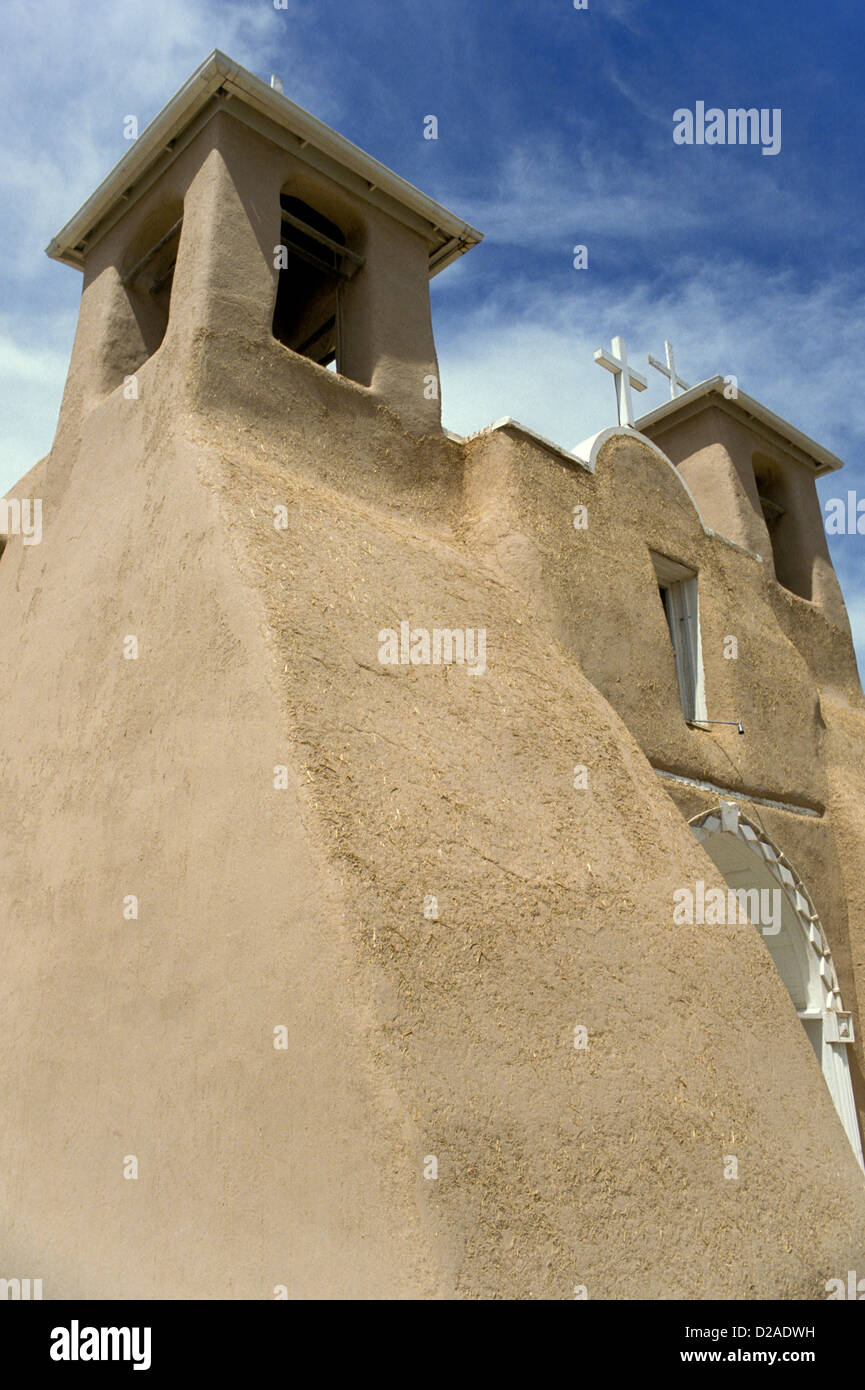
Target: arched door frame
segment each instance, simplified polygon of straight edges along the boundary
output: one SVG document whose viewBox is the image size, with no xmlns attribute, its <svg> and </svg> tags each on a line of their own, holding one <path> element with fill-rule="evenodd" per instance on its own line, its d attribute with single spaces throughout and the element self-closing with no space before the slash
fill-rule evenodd
<svg viewBox="0 0 865 1390">
<path fill-rule="evenodd" d="M 762 867 L 774 877 L 793 913 L 786 916 L 789 931 L 800 930 L 809 980 L 808 997 L 804 1008 L 797 1007 L 797 1012 L 807 1031 L 819 1023 L 821 1048 L 819 1053 L 823 1074 L 838 1113 L 860 1166 L 864 1168 L 861 1138 L 846 1049 L 854 1040 L 852 1016 L 844 1010 L 831 951 L 818 914 L 803 883 L 783 853 L 764 831 L 744 816 L 735 802 L 721 800 L 716 808 L 692 818 L 689 823 L 697 839 L 703 843 L 718 835 L 735 836 L 745 851 L 755 856 Z"/>
</svg>

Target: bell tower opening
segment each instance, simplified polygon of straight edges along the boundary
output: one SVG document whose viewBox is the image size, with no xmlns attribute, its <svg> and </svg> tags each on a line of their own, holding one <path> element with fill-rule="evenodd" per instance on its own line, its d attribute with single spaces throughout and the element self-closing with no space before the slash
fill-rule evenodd
<svg viewBox="0 0 865 1390">
<path fill-rule="evenodd" d="M 797 543 L 796 529 L 783 470 L 764 455 L 754 453 L 752 461 L 758 499 L 771 544 L 776 578 L 783 587 L 807 600 L 812 599 L 812 567 L 801 545 Z"/>
<path fill-rule="evenodd" d="M 183 220 L 183 209 L 180 203 L 171 202 L 161 208 L 157 215 L 136 237 L 126 257 L 127 267 L 120 280 L 140 338 L 140 365 L 158 349 L 164 339 L 169 320 L 172 288 Z"/>
<path fill-rule="evenodd" d="M 159 350 L 168 329 L 175 272 L 183 222 L 183 203 L 173 198 L 160 203 L 144 216 L 106 274 L 107 289 L 104 318 L 101 324 L 98 377 L 100 395 L 109 393 L 140 369 Z"/>
<path fill-rule="evenodd" d="M 280 198 L 281 214 L 281 241 L 278 251 L 279 272 L 272 327 L 273 336 L 285 346 L 322 366 L 341 372 L 343 361 L 341 289 L 343 285 L 364 262 L 346 246 L 346 238 L 338 225 L 301 199 L 283 193 Z"/>
</svg>

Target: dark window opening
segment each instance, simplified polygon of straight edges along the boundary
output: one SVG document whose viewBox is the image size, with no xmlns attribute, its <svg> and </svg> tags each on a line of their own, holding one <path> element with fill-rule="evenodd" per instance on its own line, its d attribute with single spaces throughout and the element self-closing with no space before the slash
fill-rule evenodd
<svg viewBox="0 0 865 1390">
<path fill-rule="evenodd" d="M 171 295 L 182 226 L 182 217 L 176 219 L 162 234 L 155 238 L 122 279 L 122 283 L 127 292 L 148 356 L 153 354 L 162 342 L 168 325 Z"/>
<path fill-rule="evenodd" d="M 137 210 L 133 220 L 137 222 L 113 270 L 109 303 L 104 323 L 97 375 L 99 389 L 107 395 L 136 373 L 161 346 L 168 328 L 175 271 L 181 237 L 183 206 L 178 199 L 155 207 L 139 221 Z"/>
<path fill-rule="evenodd" d="M 770 497 L 758 491 L 758 496 L 763 516 L 771 538 L 773 531 L 785 514 L 786 509 Z"/>
<path fill-rule="evenodd" d="M 341 290 L 343 285 L 363 263 L 363 259 L 346 247 L 345 236 L 338 226 L 302 200 L 283 194 L 280 198 L 282 216 L 280 245 L 284 249 L 280 266 L 272 328 L 273 335 L 283 345 L 325 367 L 333 365 L 339 370 L 341 353 Z"/>
<path fill-rule="evenodd" d="M 812 583 L 810 554 L 808 548 L 803 546 L 794 515 L 791 513 L 784 470 L 768 458 L 756 454 L 752 459 L 758 499 L 771 544 L 776 581 L 791 592 L 810 600 Z"/>
</svg>

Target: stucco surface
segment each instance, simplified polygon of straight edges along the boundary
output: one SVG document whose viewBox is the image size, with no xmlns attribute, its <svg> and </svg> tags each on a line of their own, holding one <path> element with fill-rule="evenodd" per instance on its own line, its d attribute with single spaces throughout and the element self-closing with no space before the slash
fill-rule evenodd
<svg viewBox="0 0 865 1390">
<path fill-rule="evenodd" d="M 622 721 L 521 599 L 452 528 L 374 501 L 382 428 L 361 411 L 344 429 L 340 464 L 367 479 L 352 492 L 311 477 L 315 429 L 295 460 L 268 448 L 255 421 L 181 412 L 154 397 L 172 365 L 167 354 L 142 371 L 149 406 L 114 396 L 85 420 L 76 460 L 48 460 L 64 483 L 39 548 L 12 539 L 0 565 L 4 619 L 18 655 L 2 672 L 4 775 L 13 816 L 4 824 L 5 948 L 2 1019 L 4 1256 L 44 1277 L 47 1296 L 267 1296 L 282 1282 L 296 1295 L 570 1297 L 579 1282 L 595 1297 L 818 1296 L 826 1279 L 861 1260 L 862 1180 L 786 994 L 753 928 L 673 928 L 673 889 L 714 872 Z M 489 670 L 380 666 L 377 633 L 405 617 L 419 625 L 485 626 Z M 438 446 L 431 440 L 401 450 L 405 474 Z M 724 1182 L 723 1157 L 739 1154 L 742 1179 Z M 573 790 L 574 763 L 590 767 L 589 790 Z M 123 921 L 123 897 L 139 896 L 139 920 Z M 273 1050 L 272 1028 L 287 1025 L 289 1050 Z M 138 661 L 121 657 L 126 634 L 140 639 Z M 139 1180 L 122 1179 L 125 1155 L 138 1156 Z M 290 789 L 274 790 L 273 767 L 289 767 Z M 273 528 L 273 506 L 288 506 L 288 530 Z M 427 893 L 439 898 L 439 920 L 421 914 Z M 421 1177 L 428 1154 L 439 1157 L 438 1180 Z M 572 1046 L 577 1024 L 589 1029 L 587 1050 Z"/>
<path fill-rule="evenodd" d="M 655 767 L 796 804 L 766 820 L 815 894 L 850 1008 L 863 992 L 861 778 L 863 707 L 845 617 L 781 592 L 760 562 L 706 532 L 672 467 L 635 440 L 610 440 L 592 477 L 506 429 L 464 444 L 443 437 L 422 380 L 435 365 L 423 262 L 411 235 L 371 216 L 366 243 L 374 272 L 354 303 L 373 323 L 352 382 L 297 357 L 272 339 L 274 203 L 292 162 L 220 117 L 202 132 L 142 202 L 93 249 L 56 446 L 17 491 L 44 498 L 44 540 L 34 547 L 13 536 L 0 559 L 0 610 L 9 658 L 0 666 L 3 956 L 0 978 L 0 1249 L 5 1270 L 43 1280 L 45 1298 L 270 1298 L 282 1284 L 292 1297 L 569 1298 L 583 1284 L 590 1298 L 821 1298 L 827 1280 L 865 1264 L 864 1181 L 787 992 L 755 928 L 674 926 L 674 891 L 718 875 L 685 822 L 707 799 L 660 782 Z M 122 259 L 163 199 L 182 196 L 185 210 L 167 336 L 123 393 Z M 709 712 L 746 722 L 747 737 L 685 725 L 650 549 L 698 569 Z M 380 663 L 379 632 L 400 625 L 486 630 L 486 670 Z M 721 653 L 730 631 L 741 639 L 737 663 Z M 573 529 L 575 505 L 588 506 L 589 529 Z M 739 1179 L 724 1180 L 727 1156 L 739 1158 Z"/>
</svg>

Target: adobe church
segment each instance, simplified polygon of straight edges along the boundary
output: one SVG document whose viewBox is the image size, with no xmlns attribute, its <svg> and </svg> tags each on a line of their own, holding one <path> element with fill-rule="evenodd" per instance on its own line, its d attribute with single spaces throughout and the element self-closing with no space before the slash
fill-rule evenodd
<svg viewBox="0 0 865 1390">
<path fill-rule="evenodd" d="M 721 376 L 687 388 L 669 363 L 670 401 L 638 419 L 624 344 L 598 352 L 618 386 L 609 429 L 571 450 L 506 419 L 464 439 L 442 429 L 428 281 L 479 242 L 481 234 L 217 51 L 189 79 L 47 249 L 84 275 L 79 322 L 54 447 L 8 496 L 43 503 L 39 545 L 10 527 L 1 558 L 4 908 L 0 1276 L 42 1279 L 43 1298 L 825 1299 L 828 1282 L 865 1269 L 863 996 L 865 992 L 865 710 L 845 607 L 827 549 L 815 481 L 841 461 Z"/>
</svg>

